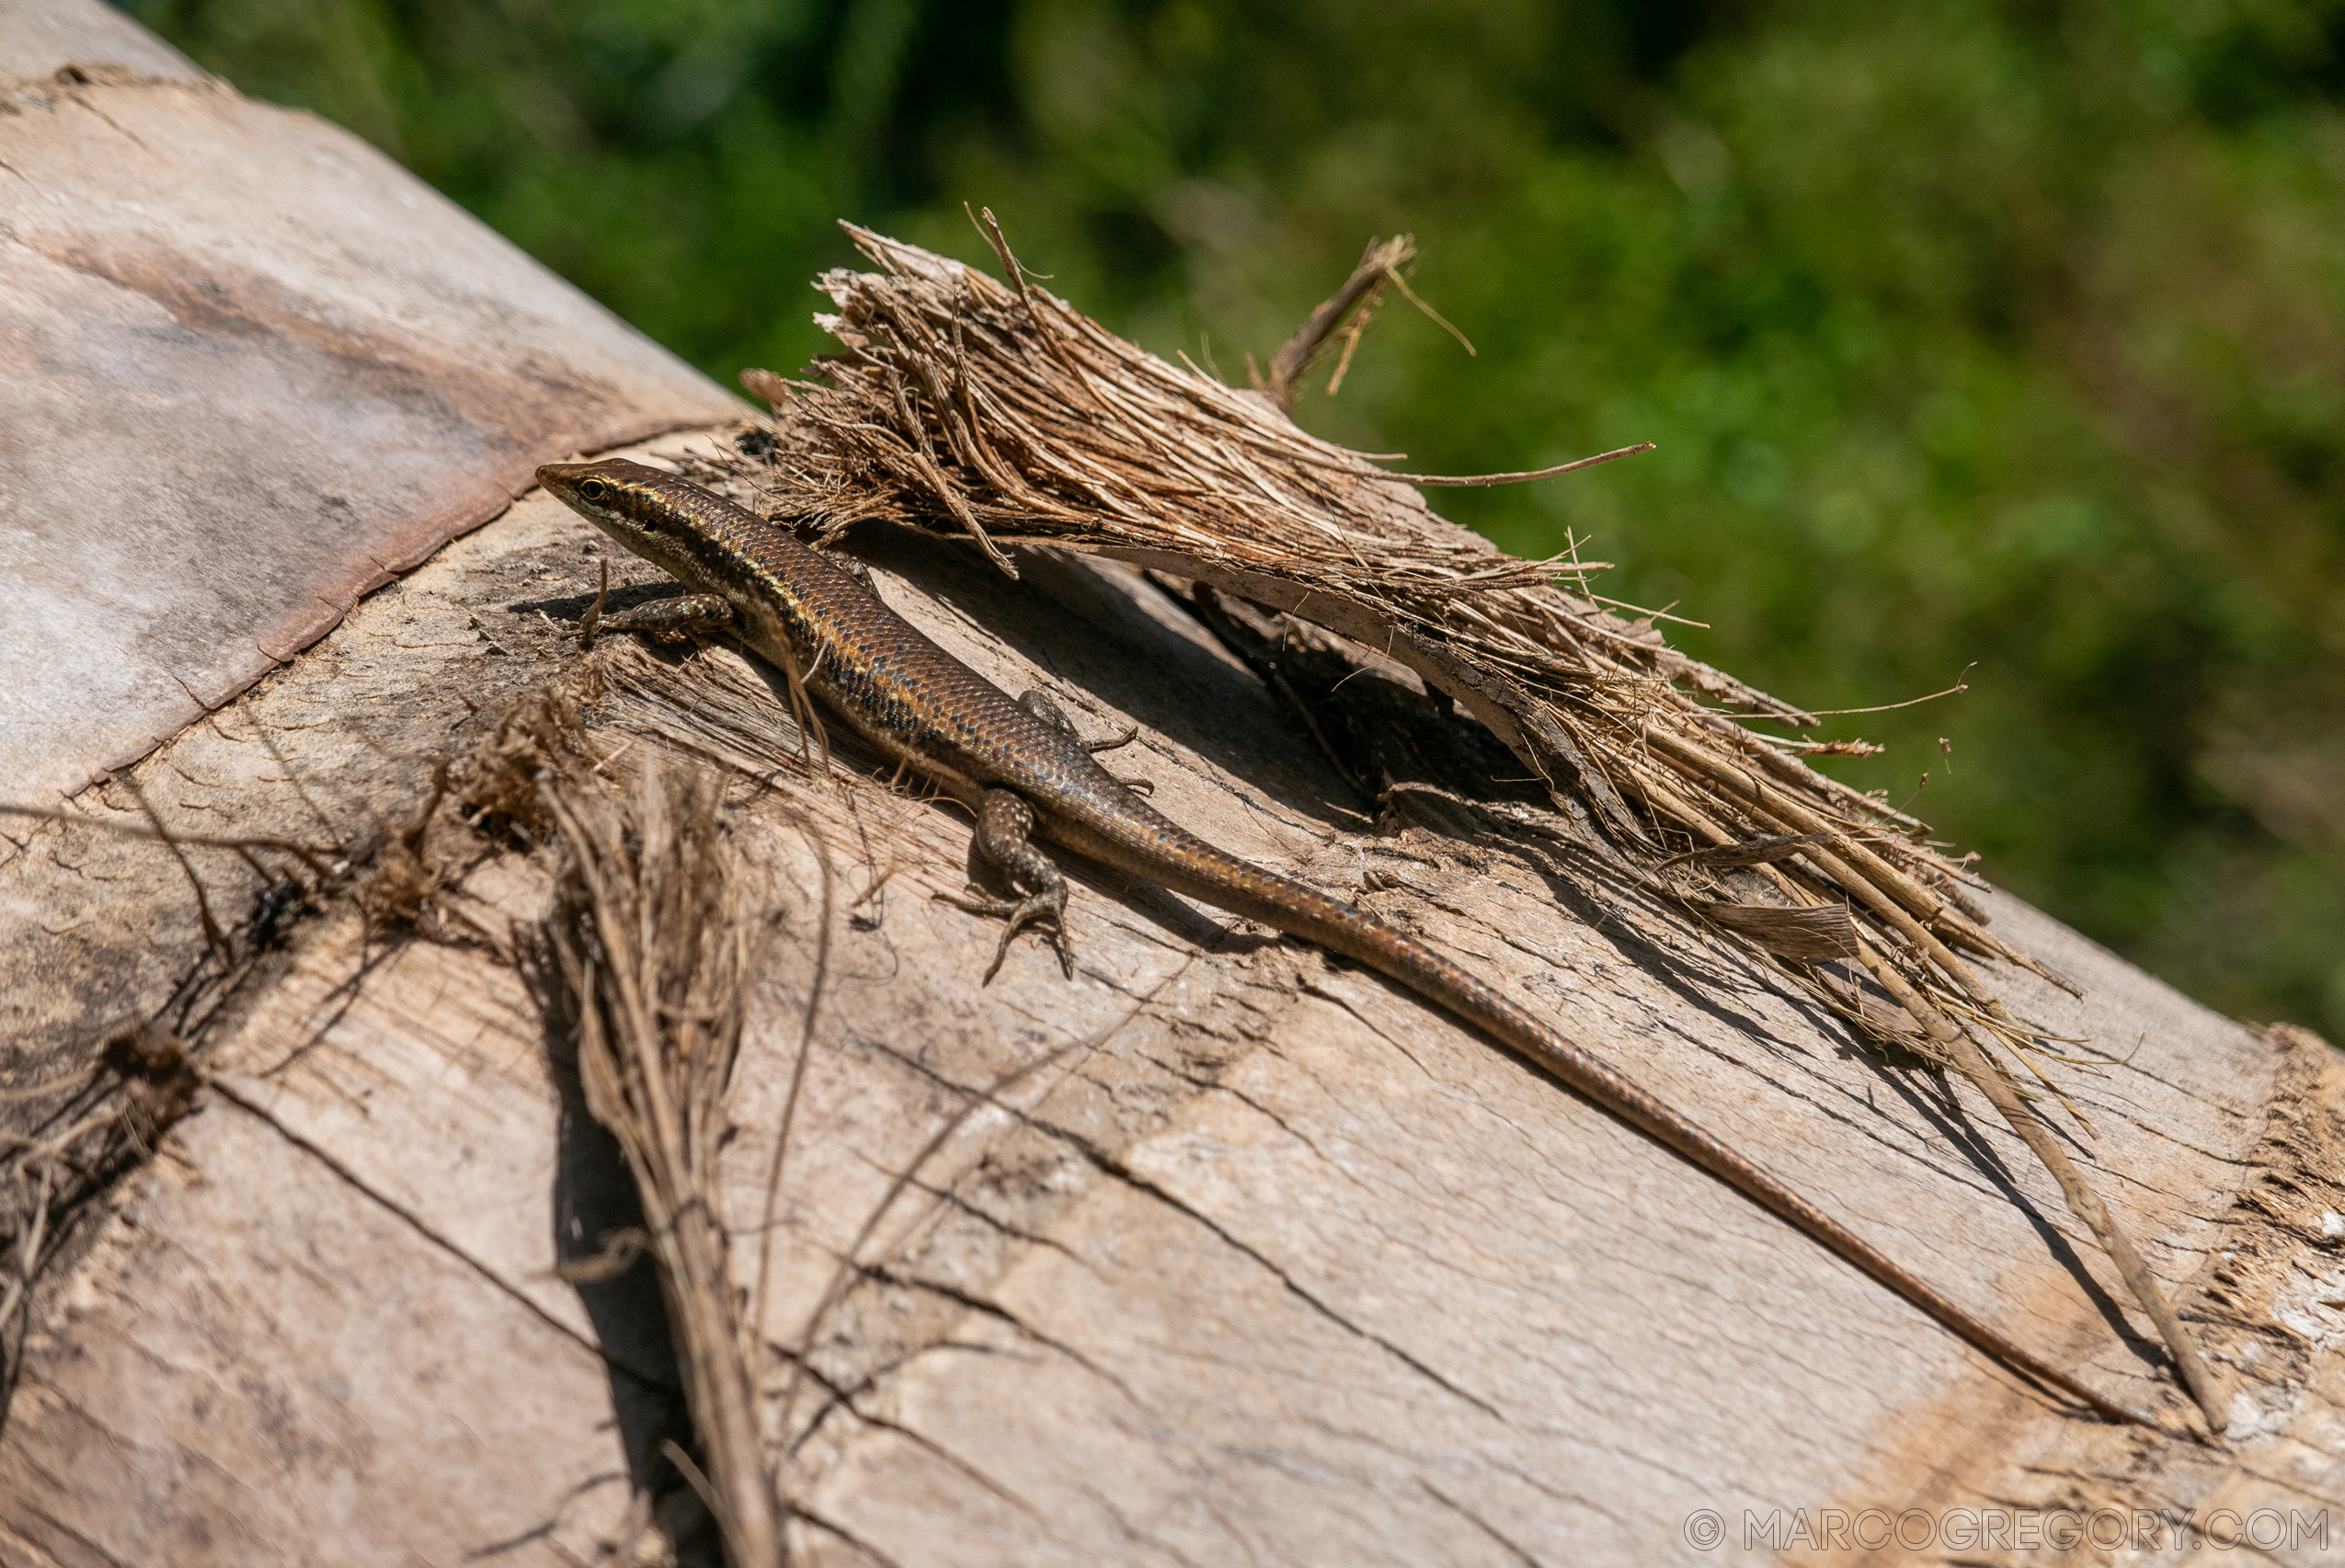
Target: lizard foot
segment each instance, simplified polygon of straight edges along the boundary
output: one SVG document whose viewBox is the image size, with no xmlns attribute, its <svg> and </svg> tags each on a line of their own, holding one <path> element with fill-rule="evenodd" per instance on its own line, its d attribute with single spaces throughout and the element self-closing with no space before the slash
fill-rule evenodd
<svg viewBox="0 0 2345 1568">
<path fill-rule="evenodd" d="M 1022 898 L 995 898 L 975 887 L 960 897 L 940 892 L 933 897 L 971 913 L 1004 919 L 1006 922 L 992 960 L 980 981 L 988 984 L 998 973 L 1017 933 L 1028 924 L 1046 919 L 1053 923 L 1048 934 L 1059 957 L 1064 974 L 1070 979 L 1073 974 L 1072 944 L 1064 921 L 1064 887 L 1054 899 L 1048 893 L 1039 893 Z"/>
<path fill-rule="evenodd" d="M 1080 731 L 1060 705 L 1046 692 L 1039 689 L 1028 691 L 1020 700 L 1021 704 L 1037 717 L 1074 739 L 1088 751 L 1093 753 L 1118 749 L 1132 742 L 1138 736 L 1138 726 L 1126 726 L 1121 734 L 1110 739 L 1096 741 L 1083 740 Z"/>
<path fill-rule="evenodd" d="M 580 629 L 589 642 L 599 633 L 636 632 L 665 644 L 681 643 L 732 629 L 737 619 L 731 603 L 720 595 L 697 593 L 656 600 L 618 614 L 605 615 L 601 612 L 607 588 L 607 566 L 604 594 L 600 594 Z"/>
<path fill-rule="evenodd" d="M 970 911 L 1005 917 L 1008 923 L 984 981 L 989 982 L 1001 966 L 1012 938 L 1028 923 L 1047 918 L 1052 927 L 1052 938 L 1067 979 L 1074 977 L 1072 945 L 1065 913 L 1068 894 L 1064 877 L 1053 862 L 1030 841 L 1036 822 L 1033 809 L 1023 797 L 1009 790 L 995 789 L 986 792 L 979 805 L 976 838 L 978 851 L 986 862 L 1002 871 L 1020 898 L 1009 900 L 978 893 L 967 900 L 939 895 Z"/>
</svg>

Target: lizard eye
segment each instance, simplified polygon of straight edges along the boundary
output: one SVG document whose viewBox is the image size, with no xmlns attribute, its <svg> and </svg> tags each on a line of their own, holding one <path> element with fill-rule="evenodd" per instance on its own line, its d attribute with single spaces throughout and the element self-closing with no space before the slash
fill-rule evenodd
<svg viewBox="0 0 2345 1568">
<path fill-rule="evenodd" d="M 587 501 L 600 503 L 608 498 L 611 487 L 607 482 L 599 478 L 589 478 L 580 482 L 578 487 L 579 496 Z"/>
</svg>

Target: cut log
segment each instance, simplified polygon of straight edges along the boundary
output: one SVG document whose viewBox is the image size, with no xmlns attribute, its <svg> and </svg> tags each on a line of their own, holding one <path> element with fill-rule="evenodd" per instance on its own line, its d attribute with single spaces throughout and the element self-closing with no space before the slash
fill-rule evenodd
<svg viewBox="0 0 2345 1568">
<path fill-rule="evenodd" d="M 442 808 L 416 841 L 448 879 L 413 927 L 371 922 L 349 873 L 109 832 L 159 818 L 178 833 L 347 849 L 403 841 L 443 759 L 474 753 L 532 692 L 586 692 L 588 741 L 615 772 L 658 758 L 716 768 L 773 925 L 735 1082 L 725 1212 L 745 1293 L 772 1251 L 757 1370 L 795 1561 L 826 1563 L 1455 1563 L 2108 1559 L 2184 1519 L 2293 1563 L 2335 1560 L 2345 1381 L 2345 1071 L 2310 1036 L 2231 1024 L 2007 897 L 1994 929 L 2083 984 L 2082 1001 L 2006 969 L 2002 994 L 2092 1064 L 2061 1080 L 2099 1132 L 2077 1150 L 2242 1400 L 2227 1448 L 2081 1421 L 1713 1181 L 1378 979 L 1098 868 L 1073 864 L 1077 979 L 1030 939 L 981 987 L 995 928 L 933 898 L 969 868 L 966 818 L 898 790 L 844 738 L 820 778 L 740 715 L 784 710 L 768 675 L 725 649 L 661 657 L 613 643 L 583 665 L 571 630 L 606 559 L 620 596 L 657 579 L 520 479 L 532 463 L 673 430 L 640 451 L 715 452 L 736 405 L 341 133 L 202 82 L 95 5 L 0 10 L 0 41 L 71 37 L 76 58 L 29 54 L 47 102 L 0 116 L 1 309 L 7 521 L 40 544 L 1 555 L 1 644 L 8 800 L 64 802 L 68 819 L 0 823 L 0 1124 L 17 1157 L 112 1091 L 75 1075 L 123 1020 L 161 1018 L 194 1051 L 207 1087 L 142 1165 L 94 1188 L 59 1169 L 42 1265 L 10 1325 L 0 1454 L 0 1565 L 650 1562 L 717 1551 L 665 1445 L 692 1445 L 651 1265 L 623 1266 L 635 1208 L 619 1156 L 585 1113 L 532 941 L 551 881 L 544 850 Z M 2049 1177 L 1969 1089 L 1881 1058 L 1755 956 L 1504 831 L 1469 800 L 1411 826 L 1378 817 L 1274 694 L 1150 581 L 1118 565 L 1021 552 L 1019 582 L 933 538 L 854 538 L 889 602 L 1003 687 L 1054 691 L 1089 733 L 1138 727 L 1115 771 L 1150 776 L 1166 813 L 1236 852 L 1344 893 L 1454 951 L 2016 1336 L 2184 1430 L 2188 1406 Z M 263 901 L 280 870 L 316 885 L 313 910 L 264 948 Z M 212 955 L 190 873 L 231 949 L 233 978 L 174 1011 Z M 800 1084 L 772 1230 L 760 1228 L 791 1084 Z"/>
</svg>

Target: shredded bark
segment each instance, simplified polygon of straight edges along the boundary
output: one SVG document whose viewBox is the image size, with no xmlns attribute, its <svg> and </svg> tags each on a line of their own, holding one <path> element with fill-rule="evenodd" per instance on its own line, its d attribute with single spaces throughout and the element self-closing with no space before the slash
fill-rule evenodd
<svg viewBox="0 0 2345 1568">
<path fill-rule="evenodd" d="M 190 887 L 204 948 L 181 970 L 165 1001 L 151 1013 L 113 1018 L 98 1030 L 76 1066 L 66 1053 L 47 1061 L 48 1076 L 0 1089 L 0 1415 L 5 1415 L 19 1368 L 37 1283 L 67 1250 L 91 1199 L 153 1156 L 166 1133 L 199 1107 L 206 1081 L 203 1054 L 242 1001 L 274 972 L 295 922 L 359 881 L 356 866 L 381 845 L 379 833 L 353 843 L 199 833 L 176 828 L 127 777 L 117 781 L 147 820 L 136 825 L 90 814 L 86 807 L 61 808 L 0 805 L 0 818 L 43 822 L 64 841 L 83 833 L 152 841 L 172 859 Z M 255 878 L 241 912 L 222 919 L 231 903 L 206 882 L 191 850 L 210 858 L 232 854 Z"/>
</svg>

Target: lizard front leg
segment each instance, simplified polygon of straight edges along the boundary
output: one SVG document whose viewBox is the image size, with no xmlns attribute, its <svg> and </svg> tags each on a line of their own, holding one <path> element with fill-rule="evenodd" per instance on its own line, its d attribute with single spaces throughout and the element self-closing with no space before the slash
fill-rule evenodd
<svg viewBox="0 0 2345 1568">
<path fill-rule="evenodd" d="M 688 594 L 649 602 L 601 622 L 601 629 L 615 632 L 640 632 L 664 643 L 677 643 L 734 630 L 737 617 L 732 604 L 722 596 L 712 594 Z"/>
<path fill-rule="evenodd" d="M 604 612 L 609 588 L 608 561 L 602 564 L 598 596 L 580 622 L 581 645 L 590 649 L 599 632 L 641 632 L 663 643 L 673 643 L 731 631 L 738 620 L 731 601 L 717 594 L 692 593 L 654 601 L 605 618 Z"/>
<path fill-rule="evenodd" d="M 941 893 L 939 897 L 970 912 L 1003 917 L 1007 923 L 983 981 L 989 982 L 1001 967 L 1013 937 L 1028 923 L 1047 918 L 1052 925 L 1051 936 L 1067 978 L 1073 978 L 1071 940 L 1066 923 L 1067 886 L 1061 871 L 1030 841 L 1036 821 L 1032 808 L 1023 797 L 1009 789 L 990 789 L 981 797 L 975 841 L 981 857 L 1003 873 L 1021 898 L 995 898 L 976 893 L 957 898 Z"/>
</svg>

